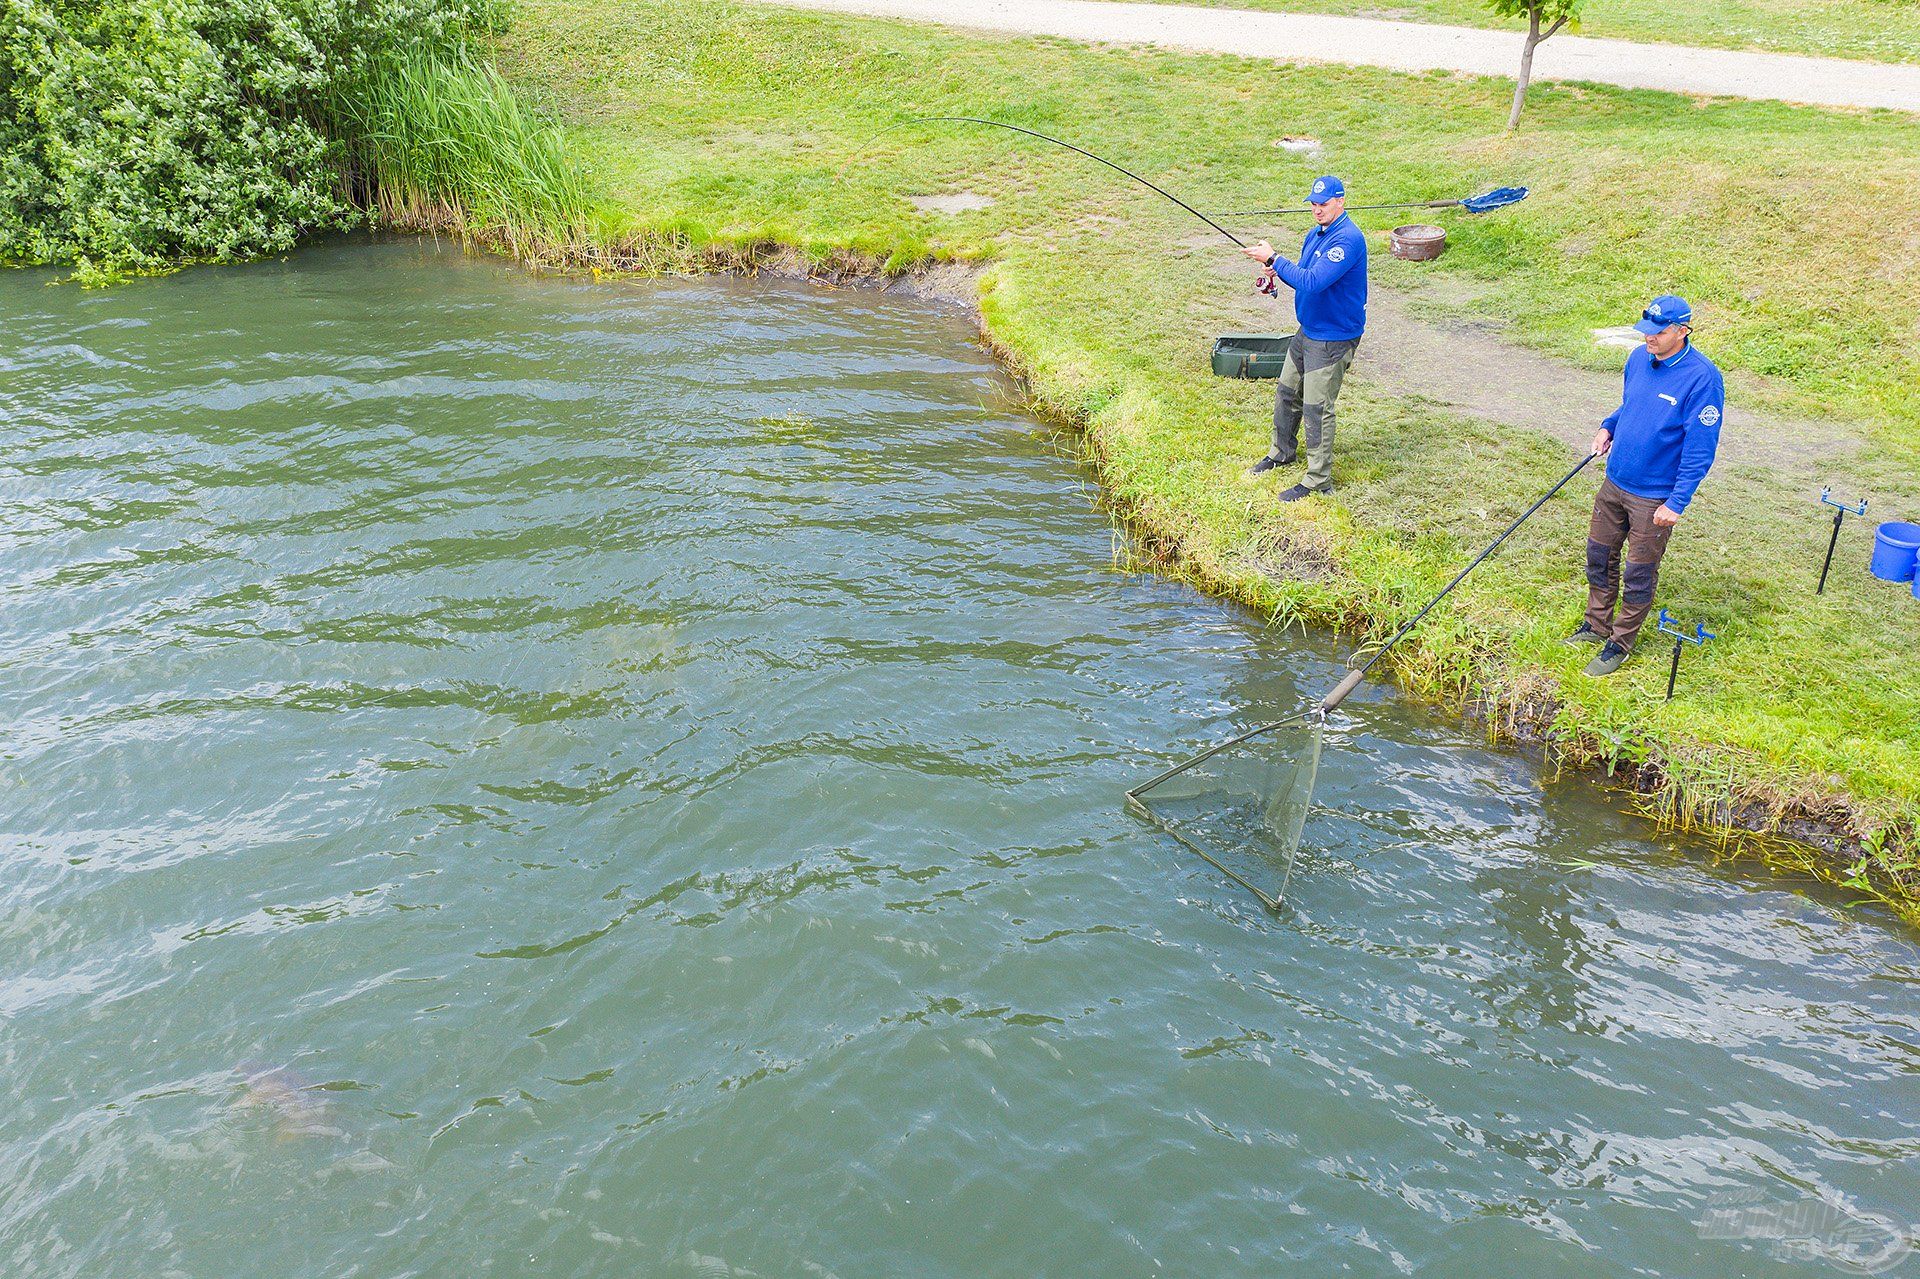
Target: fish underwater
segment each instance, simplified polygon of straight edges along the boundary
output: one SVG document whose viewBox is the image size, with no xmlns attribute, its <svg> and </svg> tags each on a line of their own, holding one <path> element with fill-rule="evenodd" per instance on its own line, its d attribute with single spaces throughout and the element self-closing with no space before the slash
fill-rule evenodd
<svg viewBox="0 0 1920 1279">
<path fill-rule="evenodd" d="M 333 1122 L 332 1108 L 317 1085 L 285 1067 L 246 1060 L 233 1068 L 242 1085 L 229 1104 L 229 1111 L 264 1123 L 276 1142 L 285 1143 L 314 1138 L 345 1138 L 347 1133 Z"/>
</svg>

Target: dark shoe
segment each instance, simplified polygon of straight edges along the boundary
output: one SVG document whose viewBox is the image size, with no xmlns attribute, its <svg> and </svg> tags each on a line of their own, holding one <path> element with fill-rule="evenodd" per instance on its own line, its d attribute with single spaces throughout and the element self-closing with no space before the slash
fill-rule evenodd
<svg viewBox="0 0 1920 1279">
<path fill-rule="evenodd" d="M 1629 655 L 1630 649 L 1609 639 L 1585 668 L 1585 674 L 1591 677 L 1602 677 L 1613 674 L 1622 664 Z"/>
<path fill-rule="evenodd" d="M 1583 622 L 1578 629 L 1567 637 L 1564 642 L 1571 645 L 1589 644 L 1594 645 L 1602 645 L 1607 641 L 1607 637 L 1587 623 Z"/>
<path fill-rule="evenodd" d="M 1278 494 L 1278 500 L 1282 502 L 1295 502 L 1311 496 L 1325 495 L 1332 492 L 1333 486 L 1329 485 L 1321 489 L 1314 489 L 1301 484 L 1297 484 Z"/>
<path fill-rule="evenodd" d="M 1285 458 L 1277 458 L 1267 455 L 1255 463 L 1245 472 L 1249 476 L 1256 476 L 1278 467 L 1291 464 L 1295 460 L 1291 457 Z"/>
</svg>

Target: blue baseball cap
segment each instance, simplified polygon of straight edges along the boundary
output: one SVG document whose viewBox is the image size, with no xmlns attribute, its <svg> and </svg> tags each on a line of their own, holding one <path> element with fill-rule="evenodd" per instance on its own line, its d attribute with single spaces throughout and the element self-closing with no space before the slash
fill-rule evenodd
<svg viewBox="0 0 1920 1279">
<path fill-rule="evenodd" d="M 1655 335 L 1676 324 L 1691 325 L 1692 315 L 1690 304 L 1683 298 L 1676 295 L 1662 295 L 1654 299 L 1640 319 L 1632 327 L 1643 335 Z"/>
<path fill-rule="evenodd" d="M 1316 204 L 1327 202 L 1345 195 L 1344 183 L 1337 176 L 1325 175 L 1315 180 L 1307 198 L 1309 203 Z"/>
</svg>

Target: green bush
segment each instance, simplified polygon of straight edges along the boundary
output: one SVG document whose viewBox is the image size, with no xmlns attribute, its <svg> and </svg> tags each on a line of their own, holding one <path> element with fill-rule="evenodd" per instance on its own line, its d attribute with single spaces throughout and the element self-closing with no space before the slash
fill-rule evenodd
<svg viewBox="0 0 1920 1279">
<path fill-rule="evenodd" d="M 71 261 L 87 279 L 160 269 L 182 260 L 228 260 L 286 249 L 307 232 L 350 225 L 358 218 L 340 124 L 380 58 L 426 53 L 458 56 L 469 33 L 495 24 L 498 0 L 0 0 L 0 259 L 18 262 Z"/>
</svg>

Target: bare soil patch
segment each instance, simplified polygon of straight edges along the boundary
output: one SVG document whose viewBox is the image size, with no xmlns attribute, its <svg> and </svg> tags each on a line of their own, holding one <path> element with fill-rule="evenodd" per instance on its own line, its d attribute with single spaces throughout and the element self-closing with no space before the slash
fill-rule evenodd
<svg viewBox="0 0 1920 1279">
<path fill-rule="evenodd" d="M 973 192 L 958 192 L 945 194 L 908 196 L 909 201 L 918 211 L 950 215 L 989 208 L 997 201 L 992 197 Z"/>
</svg>

